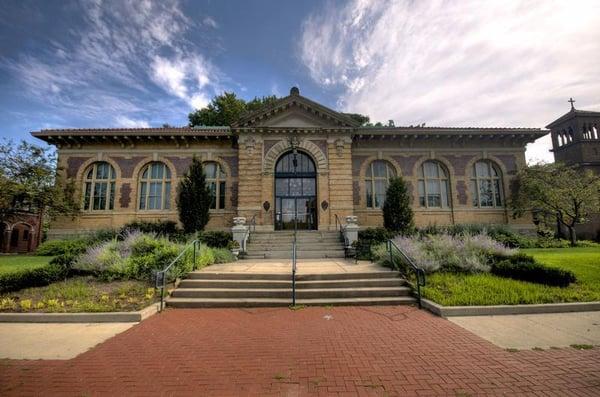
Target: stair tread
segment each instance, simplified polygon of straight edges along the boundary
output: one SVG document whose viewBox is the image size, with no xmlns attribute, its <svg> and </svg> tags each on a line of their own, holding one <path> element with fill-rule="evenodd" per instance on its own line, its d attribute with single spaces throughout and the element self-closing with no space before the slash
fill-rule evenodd
<svg viewBox="0 0 600 397">
<path fill-rule="evenodd" d="M 296 299 L 296 304 L 315 303 L 325 303 L 330 302 L 334 303 L 339 302 L 339 303 L 346 302 L 373 302 L 398 301 L 413 302 L 417 299 L 412 297 L 401 296 L 393 297 L 362 297 L 340 298 L 308 298 Z"/>
<path fill-rule="evenodd" d="M 410 290 L 410 287 L 362 287 L 350 288 L 344 287 L 346 288 L 305 288 L 301 289 L 302 292 L 333 291 L 338 291 L 342 292 L 351 291 L 377 291 Z M 241 292 L 246 291 L 259 291 L 278 292 L 291 291 L 291 288 L 238 288 L 234 289 L 230 288 L 199 288 L 181 287 L 176 289 L 176 291 L 224 291 L 222 292 L 231 291 Z"/>
</svg>

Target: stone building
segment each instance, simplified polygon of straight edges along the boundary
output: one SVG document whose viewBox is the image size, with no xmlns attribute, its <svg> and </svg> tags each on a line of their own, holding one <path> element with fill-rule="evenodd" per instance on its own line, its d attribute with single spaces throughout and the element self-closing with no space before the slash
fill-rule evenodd
<svg viewBox="0 0 600 397">
<path fill-rule="evenodd" d="M 551 123 L 547 127 L 551 132 L 553 151 L 555 161 L 577 166 L 584 170 L 590 170 L 600 175 L 600 112 L 576 110 L 571 98 L 571 110 Z M 591 239 L 600 239 L 600 215 L 596 214 L 588 223 L 576 226 L 577 233 L 581 237 Z"/>
<path fill-rule="evenodd" d="M 292 88 L 290 95 L 281 99 L 275 104 L 248 115 L 230 127 L 60 129 L 33 132 L 32 135 L 57 147 L 62 177 L 77 182 L 83 210 L 79 217 L 57 219 L 51 226 L 50 237 L 79 233 L 100 228 L 115 228 L 134 220 L 177 220 L 176 187 L 194 155 L 203 161 L 214 197 L 208 229 L 229 229 L 235 216 L 256 220 L 256 229 L 265 231 L 290 229 L 295 221 L 300 229 L 335 230 L 336 219 L 355 214 L 361 227 L 382 225 L 382 206 L 389 177 L 401 175 L 409 186 L 417 225 L 467 223 L 508 224 L 516 228 L 531 228 L 530 218 L 513 219 L 506 206 L 511 181 L 519 168 L 525 165 L 525 145 L 546 134 L 545 130 L 529 128 L 365 127 L 345 115 L 301 96 L 297 88 Z"/>
<path fill-rule="evenodd" d="M 32 212 L 21 210 L 16 210 L 9 215 L 4 217 L 0 224 L 0 253 L 24 253 L 34 251 L 40 243 L 41 235 L 41 222 L 40 215 Z"/>
</svg>

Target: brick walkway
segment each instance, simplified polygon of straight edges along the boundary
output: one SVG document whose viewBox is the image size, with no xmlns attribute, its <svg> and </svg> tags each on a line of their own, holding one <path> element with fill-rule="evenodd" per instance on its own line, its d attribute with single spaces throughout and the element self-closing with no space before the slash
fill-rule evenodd
<svg viewBox="0 0 600 397">
<path fill-rule="evenodd" d="M 247 309 L 170 310 L 151 318 L 72 360 L 62 361 L 0 361 L 0 395 L 119 395 L 136 396 L 161 395 L 333 395 L 484 395 L 488 394 L 575 395 L 600 395 L 600 348 L 579 351 L 571 348 L 541 351 L 507 352 L 447 321 L 410 307 L 366 307 L 362 308 L 311 308 L 295 311 L 287 309 Z"/>
</svg>

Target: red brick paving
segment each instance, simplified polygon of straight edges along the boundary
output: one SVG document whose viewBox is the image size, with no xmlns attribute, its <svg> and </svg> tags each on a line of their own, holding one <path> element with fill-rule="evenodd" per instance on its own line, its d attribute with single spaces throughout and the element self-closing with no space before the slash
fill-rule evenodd
<svg viewBox="0 0 600 397">
<path fill-rule="evenodd" d="M 247 309 L 170 310 L 151 318 L 72 360 L 34 361 L 0 360 L 0 396 L 20 395 L 122 395 L 133 396 L 166 395 L 222 396 L 235 395 L 330 395 L 353 396 L 444 395 L 600 395 L 600 348 L 589 350 L 562 349 L 541 351 L 507 352 L 447 321 L 411 307 L 347 307 L 343 308 L 311 308 L 295 311 L 287 309 Z"/>
</svg>

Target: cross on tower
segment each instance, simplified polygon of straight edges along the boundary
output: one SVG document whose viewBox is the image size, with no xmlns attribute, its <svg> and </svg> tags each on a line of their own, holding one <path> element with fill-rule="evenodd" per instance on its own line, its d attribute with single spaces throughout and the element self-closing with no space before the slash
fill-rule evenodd
<svg viewBox="0 0 600 397">
<path fill-rule="evenodd" d="M 572 110 L 576 109 L 574 108 L 574 104 L 575 100 L 573 100 L 572 96 L 568 101 L 571 105 L 571 110 Z"/>
</svg>

